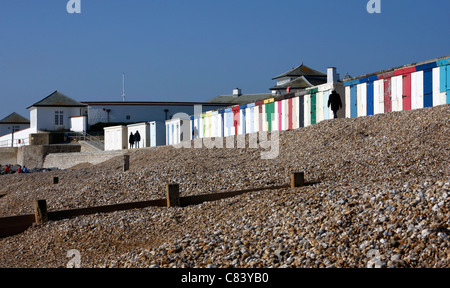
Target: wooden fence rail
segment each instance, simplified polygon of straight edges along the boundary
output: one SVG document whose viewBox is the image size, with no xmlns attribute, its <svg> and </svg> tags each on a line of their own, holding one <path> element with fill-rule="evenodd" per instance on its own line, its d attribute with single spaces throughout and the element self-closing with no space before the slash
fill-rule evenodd
<svg viewBox="0 0 450 288">
<path fill-rule="evenodd" d="M 180 197 L 178 184 L 167 184 L 167 198 L 147 201 L 127 203 L 109 205 L 76 209 L 60 211 L 47 211 L 46 200 L 36 200 L 34 204 L 35 214 L 0 218 L 0 238 L 6 237 L 21 233 L 28 229 L 35 223 L 43 223 L 47 221 L 55 221 L 80 216 L 101 213 L 107 213 L 135 209 L 140 209 L 150 207 L 184 207 L 192 205 L 197 205 L 205 202 L 212 201 L 233 197 L 247 193 L 268 190 L 276 190 L 278 189 L 300 187 L 304 186 L 304 173 L 291 173 L 291 183 L 286 185 L 257 188 L 253 188 L 242 190 Z"/>
</svg>

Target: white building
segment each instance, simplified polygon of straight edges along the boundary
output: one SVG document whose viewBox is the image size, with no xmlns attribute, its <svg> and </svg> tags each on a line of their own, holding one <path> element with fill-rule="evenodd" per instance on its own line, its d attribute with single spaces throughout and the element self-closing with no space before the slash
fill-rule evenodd
<svg viewBox="0 0 450 288">
<path fill-rule="evenodd" d="M 61 131 L 67 129 L 71 129 L 72 122 L 71 117 L 87 116 L 87 105 L 74 100 L 58 91 L 56 91 L 45 98 L 27 108 L 30 112 L 30 128 L 34 131 Z"/>
<path fill-rule="evenodd" d="M 30 127 L 30 121 L 24 117 L 14 112 L 1 120 L 0 121 L 0 147 L 8 147 L 28 145 L 29 137 L 27 133 Z"/>
<path fill-rule="evenodd" d="M 165 142 L 166 145 L 171 145 L 178 144 L 183 141 L 192 140 L 191 131 L 191 123 L 189 117 L 187 117 L 183 119 L 180 118 L 172 119 L 166 121 L 165 126 L 166 131 L 165 133 L 166 137 Z"/>
<path fill-rule="evenodd" d="M 127 126 L 121 125 L 116 126 L 106 127 L 104 129 L 104 143 L 105 147 L 104 150 L 107 151 L 123 150 L 128 148 L 128 131 Z"/>
<path fill-rule="evenodd" d="M 134 135 L 138 130 L 140 137 L 139 146 L 134 146 L 139 148 L 152 147 L 158 146 L 165 145 L 166 141 L 165 126 L 164 122 L 158 122 L 154 121 L 152 122 L 145 122 L 141 123 L 131 124 L 127 126 L 128 130 L 128 134 L 129 136 L 131 131 Z"/>
<path fill-rule="evenodd" d="M 0 136 L 3 136 L 15 132 L 26 129 L 30 127 L 30 121 L 26 118 L 22 116 L 15 112 L 0 120 Z"/>
<path fill-rule="evenodd" d="M 164 122 L 179 113 L 190 115 L 221 108 L 230 104 L 228 103 L 215 103 L 193 102 L 149 102 L 145 101 L 135 102 L 87 102 L 81 102 L 87 105 L 88 123 L 89 126 L 99 123 L 126 123 L 157 122 Z"/>
<path fill-rule="evenodd" d="M 131 149 L 129 141 L 130 132 L 131 133 L 135 134 L 138 130 L 140 135 L 139 148 L 154 147 L 158 146 L 165 145 L 166 140 L 165 125 L 163 122 L 158 122 L 155 121 L 151 122 L 147 122 L 132 124 L 126 126 L 122 125 L 106 127 L 104 129 L 104 135 L 105 151 L 114 151 L 118 150 Z M 135 144 L 134 148 L 138 147 Z"/>
<path fill-rule="evenodd" d="M 312 87 L 327 83 L 327 78 L 332 77 L 338 79 L 340 75 L 331 75 L 318 71 L 307 66 L 302 63 L 301 65 L 291 69 L 291 70 L 271 79 L 277 81 L 277 85 L 271 88 L 273 96 L 280 95 L 286 93 L 290 93 L 306 89 Z"/>
</svg>

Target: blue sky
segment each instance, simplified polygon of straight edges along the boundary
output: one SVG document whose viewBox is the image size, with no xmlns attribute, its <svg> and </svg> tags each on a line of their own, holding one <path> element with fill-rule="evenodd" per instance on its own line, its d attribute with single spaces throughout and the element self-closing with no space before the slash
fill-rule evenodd
<svg viewBox="0 0 450 288">
<path fill-rule="evenodd" d="M 450 0 L 381 0 L 381 14 L 369 14 L 366 10 L 367 0 L 279 0 L 275 1 L 259 0 L 81 0 L 81 14 L 69 14 L 66 10 L 67 0 L 0 0 L 0 94 L 1 100 L 0 119 L 14 112 L 30 117 L 26 108 L 57 90 L 79 101 L 122 101 L 122 73 L 126 72 L 126 92 L 128 101 L 205 101 L 221 94 L 230 94 L 237 86 L 245 93 L 266 93 L 275 84 L 272 78 L 302 63 L 324 72 L 328 66 L 335 66 L 341 75 L 357 76 L 407 64 L 432 59 L 450 54 Z"/>
</svg>

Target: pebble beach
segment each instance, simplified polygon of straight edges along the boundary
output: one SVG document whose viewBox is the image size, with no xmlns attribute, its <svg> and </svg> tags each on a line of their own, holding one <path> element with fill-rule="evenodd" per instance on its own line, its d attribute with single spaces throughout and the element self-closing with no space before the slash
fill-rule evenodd
<svg viewBox="0 0 450 288">
<path fill-rule="evenodd" d="M 279 154 L 273 159 L 262 159 L 263 148 L 177 148 L 169 146 L 129 150 L 130 170 L 123 173 L 121 156 L 97 165 L 78 165 L 70 169 L 24 174 L 1 175 L 0 183 L 0 217 L 33 214 L 33 200 L 46 198 L 49 211 L 53 211 L 166 198 L 165 184 L 179 183 L 181 196 L 195 195 L 288 184 L 291 172 L 304 172 L 306 185 L 302 187 L 251 192 L 235 197 L 184 207 L 153 207 L 79 217 L 35 225 L 21 234 L 0 239 L 0 268 L 66 267 L 71 259 L 67 251 L 79 250 L 79 265 L 84 268 L 281 268 L 295 267 L 310 268 L 361 268 L 370 267 L 389 268 L 450 268 L 450 199 L 450 104 L 436 107 L 348 119 L 327 120 L 309 127 L 279 132 Z M 57 176 L 60 182 L 55 186 L 51 180 Z"/>
</svg>

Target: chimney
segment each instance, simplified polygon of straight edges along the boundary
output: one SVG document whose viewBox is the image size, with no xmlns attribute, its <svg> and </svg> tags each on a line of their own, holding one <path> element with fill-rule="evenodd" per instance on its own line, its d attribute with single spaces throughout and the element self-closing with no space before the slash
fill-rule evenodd
<svg viewBox="0 0 450 288">
<path fill-rule="evenodd" d="M 339 81 L 339 77 L 336 71 L 336 67 L 329 67 L 327 71 L 327 83 L 334 83 Z"/>
<path fill-rule="evenodd" d="M 242 94 L 242 93 L 241 89 L 237 88 L 235 89 L 233 89 L 233 96 L 238 97 L 236 96 L 241 96 Z"/>
</svg>

